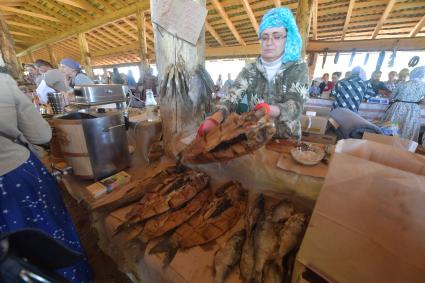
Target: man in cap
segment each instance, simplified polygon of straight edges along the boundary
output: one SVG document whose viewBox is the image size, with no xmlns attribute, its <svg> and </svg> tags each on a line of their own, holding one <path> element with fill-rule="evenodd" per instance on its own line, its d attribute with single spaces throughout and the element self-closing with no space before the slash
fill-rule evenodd
<svg viewBox="0 0 425 283">
<path fill-rule="evenodd" d="M 307 66 L 300 57 L 302 42 L 295 20 L 290 9 L 286 8 L 275 8 L 270 10 L 263 16 L 258 33 L 261 49 L 261 55 L 256 61 L 243 68 L 236 79 L 233 86 L 221 100 L 216 112 L 202 123 L 198 131 L 198 135 L 203 135 L 219 124 L 232 111 L 240 113 L 252 110 L 264 109 L 268 115 L 274 119 L 277 131 L 276 136 L 280 138 L 288 138 L 301 139 L 301 129 L 300 118 L 304 102 L 308 94 L 308 83 Z"/>
<path fill-rule="evenodd" d="M 94 84 L 93 80 L 85 74 L 82 72 L 80 64 L 72 59 L 69 58 L 65 58 L 61 60 L 60 64 L 60 68 L 61 72 L 65 74 L 67 84 L 70 88 L 74 88 L 74 86 L 79 85 L 90 85 Z"/>
</svg>

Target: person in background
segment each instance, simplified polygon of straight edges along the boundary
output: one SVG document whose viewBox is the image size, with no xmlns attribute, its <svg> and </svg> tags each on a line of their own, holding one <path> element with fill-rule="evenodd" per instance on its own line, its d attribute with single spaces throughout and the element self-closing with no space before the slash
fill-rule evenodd
<svg viewBox="0 0 425 283">
<path fill-rule="evenodd" d="M 320 97 L 320 89 L 319 85 L 321 80 L 320 78 L 317 78 L 312 80 L 312 83 L 309 89 L 309 93 L 310 97 Z"/>
<path fill-rule="evenodd" d="M 45 144 L 51 139 L 52 133 L 49 124 L 43 119 L 34 106 L 18 88 L 16 82 L 8 75 L 0 72 L 0 133 L 0 223 L 0 234 L 11 232 L 25 228 L 36 228 L 48 234 L 59 242 L 79 253 L 84 253 L 77 232 L 67 211 L 61 196 L 59 186 L 42 163 L 30 149 L 32 144 Z M 91 273 L 90 268 L 86 260 L 82 260 L 76 265 L 56 271 L 72 283 L 91 282 Z M 50 256 L 48 249 L 45 256 Z"/>
<path fill-rule="evenodd" d="M 124 80 L 122 78 L 118 70 L 118 68 L 113 68 L 112 79 L 111 78 L 112 84 L 124 84 Z"/>
<path fill-rule="evenodd" d="M 75 86 L 86 85 L 92 85 L 94 84 L 93 80 L 84 73 L 82 71 L 80 63 L 77 62 L 72 59 L 68 58 L 65 58 L 61 60 L 60 65 L 60 69 L 63 74 L 65 74 L 65 80 L 67 87 L 72 88 L 72 90 Z"/>
<path fill-rule="evenodd" d="M 37 79 L 38 81 L 41 77 L 35 65 L 31 64 L 25 64 L 24 67 L 25 72 L 27 73 L 24 78 L 28 83 L 38 86 L 38 84 L 41 82 L 39 81 L 37 85 Z"/>
<path fill-rule="evenodd" d="M 382 77 L 382 72 L 378 70 L 377 70 L 373 72 L 371 78 L 368 82 L 369 82 L 373 89 L 373 94 L 370 95 L 374 97 L 377 96 L 386 96 L 390 94 L 391 92 L 386 86 L 384 82 L 380 81 L 381 75 Z"/>
<path fill-rule="evenodd" d="M 216 82 L 216 87 L 219 89 L 221 89 L 223 85 L 222 76 L 220 73 Z"/>
<path fill-rule="evenodd" d="M 326 73 L 322 76 L 322 81 L 319 86 L 319 87 L 321 91 L 321 95 L 324 92 L 328 92 L 332 90 L 334 86 L 332 82 L 330 81 L 329 80 L 329 75 L 330 74 Z"/>
<path fill-rule="evenodd" d="M 420 102 L 425 96 L 425 66 L 414 68 L 410 75 L 410 80 L 399 85 L 395 90 L 391 104 L 384 114 L 383 121 L 390 121 L 394 123 L 398 123 L 399 127 L 400 137 L 403 138 L 418 142 L 420 127 L 421 127 L 420 122 L 421 113 Z"/>
<path fill-rule="evenodd" d="M 332 96 L 336 98 L 335 102 L 333 104 L 333 108 L 337 108 L 339 107 L 346 108 L 354 112 L 358 112 L 359 107 L 362 101 L 365 97 L 369 97 L 374 92 L 371 86 L 366 80 L 366 74 L 364 70 L 360 67 L 355 67 L 351 72 L 351 77 L 343 79 L 337 82 L 336 86 L 332 92 Z"/>
<path fill-rule="evenodd" d="M 141 78 L 141 84 L 143 87 L 142 95 L 143 99 L 146 97 L 146 91 L 147 89 L 151 89 L 155 97 L 158 93 L 157 91 L 158 83 L 158 79 L 157 77 L 153 75 L 153 69 L 151 68 L 149 68 L 145 74 L 143 78 Z"/>
<path fill-rule="evenodd" d="M 399 72 L 398 76 L 398 80 L 397 83 L 404 82 L 406 82 L 409 76 L 409 70 L 410 69 L 404 68 Z"/>
<path fill-rule="evenodd" d="M 351 77 L 351 71 L 347 71 L 346 73 L 345 71 L 345 75 L 344 78 L 347 79 Z"/>
<path fill-rule="evenodd" d="M 334 72 L 332 75 L 332 83 L 333 85 L 331 91 L 333 90 L 336 84 L 339 80 L 342 74 L 341 72 Z"/>
<path fill-rule="evenodd" d="M 132 70 L 129 70 L 127 74 L 127 79 L 128 87 L 133 90 L 135 90 L 137 84 L 133 75 Z"/>
<path fill-rule="evenodd" d="M 259 28 L 258 37 L 260 41 L 260 57 L 253 63 L 249 64 L 242 69 L 229 92 L 215 107 L 217 111 L 203 122 L 198 129 L 198 135 L 201 136 L 217 126 L 233 111 L 239 113 L 262 110 L 274 120 L 276 127 L 276 138 L 291 138 L 299 140 L 301 136 L 301 126 L 300 119 L 304 102 L 308 95 L 308 83 L 307 66 L 301 57 L 301 51 L 302 41 L 294 18 L 290 8 L 275 8 L 268 11 L 263 17 Z"/>
<path fill-rule="evenodd" d="M 229 89 L 233 86 L 234 82 L 231 78 L 231 74 L 229 72 L 228 74 L 228 79 L 224 82 L 223 86 L 220 90 L 217 96 L 219 99 L 228 93 Z"/>
<path fill-rule="evenodd" d="M 391 93 L 394 92 L 395 89 L 397 85 L 397 75 L 398 75 L 396 71 L 392 71 L 388 73 L 388 81 L 384 84 Z"/>
<path fill-rule="evenodd" d="M 40 102 L 44 104 L 48 102 L 47 94 L 50 92 L 56 92 L 67 91 L 66 83 L 64 74 L 58 69 L 54 69 L 52 65 L 48 62 L 41 59 L 37 59 L 34 63 L 40 75 L 41 80 L 38 85 L 37 90 L 37 94 L 39 98 Z"/>
</svg>

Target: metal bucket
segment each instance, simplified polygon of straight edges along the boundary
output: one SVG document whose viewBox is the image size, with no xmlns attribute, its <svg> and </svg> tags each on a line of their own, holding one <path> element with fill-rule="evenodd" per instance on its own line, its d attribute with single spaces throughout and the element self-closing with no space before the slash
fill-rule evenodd
<svg viewBox="0 0 425 283">
<path fill-rule="evenodd" d="M 63 94 L 59 92 L 50 93 L 52 92 L 50 92 L 47 94 L 48 98 L 48 102 L 51 106 L 54 114 L 60 114 L 64 113 L 64 108 L 66 105 L 66 103 L 65 98 Z"/>
</svg>

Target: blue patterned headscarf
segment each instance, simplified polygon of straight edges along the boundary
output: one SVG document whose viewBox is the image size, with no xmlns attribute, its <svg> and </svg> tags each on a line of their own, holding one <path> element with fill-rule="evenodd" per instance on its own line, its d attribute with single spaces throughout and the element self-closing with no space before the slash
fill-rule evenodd
<svg viewBox="0 0 425 283">
<path fill-rule="evenodd" d="M 356 67 L 354 67 L 351 72 L 351 76 L 359 76 L 364 82 L 367 78 L 366 77 L 366 73 L 362 67 L 358 66 Z"/>
<path fill-rule="evenodd" d="M 282 58 L 282 63 L 286 63 L 292 61 L 297 61 L 300 57 L 301 50 L 302 46 L 302 40 L 300 35 L 294 18 L 292 13 L 290 9 L 286 8 L 275 8 L 268 11 L 263 17 L 261 23 L 259 27 L 258 36 L 260 38 L 263 31 L 270 28 L 286 28 L 287 32 L 287 35 L 285 47 L 284 54 Z"/>
<path fill-rule="evenodd" d="M 424 81 L 425 77 L 425 66 L 420 66 L 422 67 L 418 67 L 412 70 L 410 74 L 410 80 L 420 80 Z"/>
</svg>

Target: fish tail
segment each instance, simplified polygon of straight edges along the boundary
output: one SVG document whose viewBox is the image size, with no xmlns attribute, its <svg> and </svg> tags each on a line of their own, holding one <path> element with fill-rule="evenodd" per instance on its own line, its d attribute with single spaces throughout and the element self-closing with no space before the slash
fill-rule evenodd
<svg viewBox="0 0 425 283">
<path fill-rule="evenodd" d="M 168 239 L 164 239 L 155 246 L 149 251 L 149 254 L 165 253 L 166 254 L 163 262 L 163 266 L 164 268 L 168 266 L 171 262 L 175 256 L 179 248 L 179 247 L 178 243 Z"/>
<path fill-rule="evenodd" d="M 136 262 L 138 262 L 144 258 L 144 256 L 147 246 L 148 242 L 143 241 L 143 240 L 135 238 L 137 239 L 132 240 L 137 243 L 140 250 L 140 254 L 137 255 L 135 259 Z"/>
</svg>

